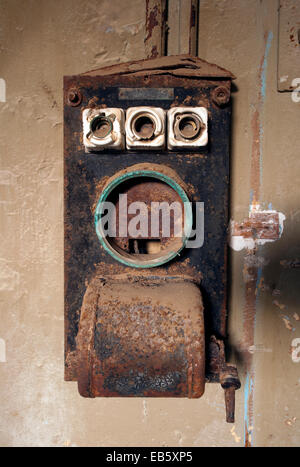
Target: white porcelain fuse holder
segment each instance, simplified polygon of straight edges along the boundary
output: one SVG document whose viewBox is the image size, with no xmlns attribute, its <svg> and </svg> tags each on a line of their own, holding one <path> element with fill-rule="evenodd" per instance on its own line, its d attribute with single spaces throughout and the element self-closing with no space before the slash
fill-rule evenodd
<svg viewBox="0 0 300 467">
<path fill-rule="evenodd" d="M 120 150 L 125 149 L 125 114 L 123 109 L 115 108 L 105 108 L 103 109 L 85 109 L 82 114 L 83 122 L 83 142 L 87 152 L 96 151 L 101 151 L 105 149 L 109 149 Z"/>
<path fill-rule="evenodd" d="M 126 143 L 127 149 L 163 149 L 165 146 L 165 124 L 166 114 L 163 109 L 155 107 L 148 107 L 132 107 L 127 109 L 126 114 L 126 122 L 125 126 L 126 130 Z"/>
<path fill-rule="evenodd" d="M 208 115 L 206 107 L 173 107 L 168 112 L 168 149 L 189 148 L 196 148 L 206 146 L 208 142 Z"/>
</svg>

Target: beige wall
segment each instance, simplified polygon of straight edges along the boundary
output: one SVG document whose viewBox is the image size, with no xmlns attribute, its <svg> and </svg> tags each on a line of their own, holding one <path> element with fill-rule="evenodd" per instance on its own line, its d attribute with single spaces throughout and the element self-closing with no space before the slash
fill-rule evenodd
<svg viewBox="0 0 300 467">
<path fill-rule="evenodd" d="M 206 446 L 243 446 L 246 421 L 252 444 L 258 446 L 297 446 L 300 441 L 300 415 L 299 411 L 300 363 L 292 362 L 291 341 L 300 336 L 300 325 L 296 318 L 300 313 L 300 290 L 299 269 L 290 267 L 300 256 L 299 234 L 300 224 L 299 191 L 300 181 L 299 134 L 299 104 L 292 102 L 290 93 L 278 93 L 276 89 L 277 47 L 277 0 L 201 0 L 199 41 L 201 57 L 229 69 L 237 76 L 234 104 L 232 162 L 232 219 L 241 220 L 248 215 L 251 191 L 255 187 L 257 197 L 263 207 L 271 205 L 286 216 L 282 238 L 260 248 L 255 257 L 256 263 L 266 265 L 256 271 L 258 275 L 256 292 L 246 294 L 249 259 L 245 251 L 231 253 L 232 268 L 230 326 L 231 359 L 238 361 L 243 387 L 237 394 L 236 422 L 234 426 L 224 423 L 223 393 L 219 385 L 208 385 L 204 397 L 199 400 L 109 399 L 88 400 L 79 397 L 75 383 L 65 383 L 63 379 L 63 244 L 62 177 L 63 161 L 62 138 L 62 77 L 113 63 L 144 57 L 144 0 L 124 0 L 118 3 L 107 0 L 0 0 L 0 75 L 7 83 L 6 103 L 0 102 L 0 208 L 1 212 L 0 273 L 0 338 L 6 341 L 6 363 L 0 363 L 0 445 L 7 446 Z M 253 361 L 245 365 L 245 355 L 249 355 L 249 332 L 254 334 Z M 258 134 L 253 125 L 255 111 L 261 128 Z M 256 320 L 251 330 L 246 327 L 249 314 Z M 256 187 L 260 175 L 262 185 Z M 247 381 L 253 380 L 249 391 Z"/>
</svg>

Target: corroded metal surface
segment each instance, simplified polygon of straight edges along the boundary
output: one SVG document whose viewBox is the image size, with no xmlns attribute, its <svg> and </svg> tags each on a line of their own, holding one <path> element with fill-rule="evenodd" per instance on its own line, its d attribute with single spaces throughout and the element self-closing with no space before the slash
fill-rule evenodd
<svg viewBox="0 0 300 467">
<path fill-rule="evenodd" d="M 225 397 L 226 417 L 226 421 L 229 423 L 234 423 L 235 419 L 235 391 L 239 389 L 241 385 L 238 375 L 237 369 L 235 365 L 226 364 L 224 363 L 221 369 L 220 374 L 220 381 L 221 385 L 224 390 Z"/>
<path fill-rule="evenodd" d="M 198 27 L 199 5 L 199 0 L 169 0 L 168 5 L 168 16 L 167 20 L 168 28 L 167 48 L 168 55 L 171 55 L 188 53 L 194 56 L 198 56 Z"/>
<path fill-rule="evenodd" d="M 229 102 L 230 98 L 230 91 L 227 87 L 223 86 L 219 86 L 213 90 L 212 93 L 212 99 L 216 104 L 220 106 L 225 105 Z"/>
<path fill-rule="evenodd" d="M 81 104 L 82 98 L 82 96 L 79 90 L 75 88 L 72 88 L 68 90 L 67 97 L 67 102 L 70 106 L 74 106 L 75 107 Z"/>
<path fill-rule="evenodd" d="M 225 69 L 194 56 L 186 55 L 178 55 L 176 56 L 161 57 L 124 63 L 106 67 L 84 73 L 80 76 L 99 76 L 122 75 L 128 75 L 133 74 L 137 75 L 141 73 L 144 75 L 168 74 L 183 77 L 216 78 L 235 79 L 235 77 L 232 73 Z"/>
<path fill-rule="evenodd" d="M 190 20 L 189 37 L 189 54 L 194 55 L 192 56 L 197 56 L 198 52 L 198 27 L 199 5 L 199 0 L 191 0 Z"/>
<path fill-rule="evenodd" d="M 167 0 L 146 0 L 146 27 L 145 48 L 146 56 L 149 58 L 154 58 L 160 56 L 165 55 L 166 43 L 166 21 Z"/>
<path fill-rule="evenodd" d="M 172 396 L 199 397 L 204 393 L 205 373 L 205 347 L 203 309 L 201 296 L 198 286 L 191 280 L 180 277 L 167 277 L 163 279 L 152 276 L 138 276 L 131 278 L 124 276 L 96 277 L 87 289 L 82 306 L 77 345 L 78 383 L 80 394 L 86 397 L 109 396 L 143 396 L 160 397 Z"/>
</svg>

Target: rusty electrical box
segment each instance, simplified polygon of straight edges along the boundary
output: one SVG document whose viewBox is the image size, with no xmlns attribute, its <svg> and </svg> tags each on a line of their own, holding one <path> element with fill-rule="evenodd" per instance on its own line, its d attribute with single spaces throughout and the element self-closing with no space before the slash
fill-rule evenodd
<svg viewBox="0 0 300 467">
<path fill-rule="evenodd" d="M 66 77 L 64 81 L 65 129 L 65 380 L 77 381 L 80 394 L 86 397 L 136 396 L 145 397 L 201 397 L 206 382 L 220 382 L 225 391 L 227 421 L 234 421 L 234 394 L 240 385 L 236 368 L 226 363 L 224 345 L 226 336 L 227 294 L 227 247 L 229 160 L 231 105 L 230 95 L 233 76 L 230 72 L 197 58 L 186 55 L 139 61 L 104 68 L 80 75 Z"/>
</svg>

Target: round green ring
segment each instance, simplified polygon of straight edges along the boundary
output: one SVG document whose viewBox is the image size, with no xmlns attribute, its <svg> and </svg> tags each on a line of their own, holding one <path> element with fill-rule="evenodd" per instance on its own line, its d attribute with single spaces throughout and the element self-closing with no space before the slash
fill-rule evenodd
<svg viewBox="0 0 300 467">
<path fill-rule="evenodd" d="M 136 170 L 138 171 L 129 172 L 118 177 L 111 182 L 103 191 L 98 201 L 95 212 L 94 218 L 96 233 L 101 244 L 107 253 L 108 253 L 116 260 L 127 266 L 144 269 L 145 268 L 158 267 L 168 262 L 179 255 L 180 251 L 185 247 L 191 232 L 193 219 L 192 210 L 188 196 L 178 183 L 166 175 L 156 171 L 148 170 Z M 184 210 L 185 216 L 184 223 L 186 235 L 184 235 L 181 248 L 158 261 L 153 264 L 138 264 L 129 261 L 117 255 L 109 245 L 104 236 L 100 235 L 98 231 L 98 222 L 102 214 L 102 203 L 106 201 L 110 193 L 119 185 L 126 180 L 136 177 L 140 177 L 142 176 L 155 178 L 165 182 L 177 192 L 184 204 L 187 203 L 188 208 Z"/>
</svg>

